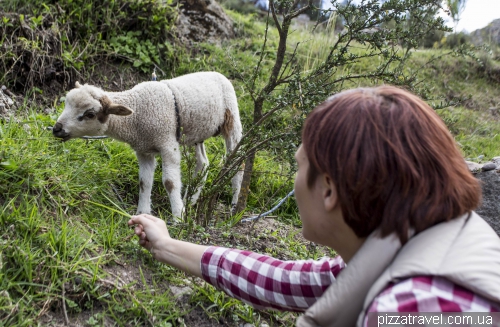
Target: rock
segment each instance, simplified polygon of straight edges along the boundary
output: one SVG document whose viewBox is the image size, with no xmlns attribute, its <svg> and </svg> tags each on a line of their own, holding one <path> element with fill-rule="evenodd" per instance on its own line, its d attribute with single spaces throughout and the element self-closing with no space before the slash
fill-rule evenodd
<svg viewBox="0 0 500 327">
<path fill-rule="evenodd" d="M 483 170 L 481 171 L 488 171 L 493 170 L 497 168 L 497 164 L 494 163 L 494 162 L 491 162 L 484 164 L 481 169 Z"/>
<path fill-rule="evenodd" d="M 14 94 L 8 90 L 5 86 L 2 86 L 1 91 L 2 97 L 4 100 L 6 105 L 11 106 L 16 104 L 12 98 L 14 97 Z"/>
<path fill-rule="evenodd" d="M 490 160 L 498 166 L 500 166 L 500 157 L 495 157 Z"/>
<path fill-rule="evenodd" d="M 8 292 L 4 290 L 0 291 L 0 306 L 6 307 L 7 306 L 12 306 L 12 301 L 10 296 Z"/>
<path fill-rule="evenodd" d="M 51 107 L 52 108 L 46 108 L 42 111 L 47 115 L 55 114 L 56 111 L 55 108 Z"/>
<path fill-rule="evenodd" d="M 8 114 L 9 110 L 10 109 L 15 107 L 15 103 L 9 95 L 10 94 L 11 94 L 5 86 L 0 87 L 0 118 L 1 116 L 5 116 Z"/>
<path fill-rule="evenodd" d="M 476 211 L 484 220 L 488 222 L 500 237 L 500 174 L 495 170 L 478 173 L 474 176 L 482 182 L 483 200 L 481 205 Z"/>
<path fill-rule="evenodd" d="M 500 44 L 500 19 L 495 19 L 485 27 L 481 29 L 476 30 L 471 33 L 471 37 L 472 41 L 475 45 L 482 45 L 486 43 Z"/>
<path fill-rule="evenodd" d="M 480 164 L 475 162 L 470 161 L 466 161 L 466 163 L 468 167 L 469 171 L 473 172 L 471 173 L 476 173 L 481 171 L 483 165 Z"/>
<path fill-rule="evenodd" d="M 190 294 L 192 293 L 192 289 L 189 287 L 180 287 L 171 285 L 170 288 L 171 291 L 175 298 L 180 297 L 185 294 L 189 295 Z"/>
<path fill-rule="evenodd" d="M 181 7 L 176 24 L 176 33 L 181 42 L 188 45 L 192 42 L 206 42 L 219 44 L 221 40 L 234 38 L 235 34 L 232 20 L 227 15 L 219 4 L 213 0 L 180 0 Z"/>
</svg>

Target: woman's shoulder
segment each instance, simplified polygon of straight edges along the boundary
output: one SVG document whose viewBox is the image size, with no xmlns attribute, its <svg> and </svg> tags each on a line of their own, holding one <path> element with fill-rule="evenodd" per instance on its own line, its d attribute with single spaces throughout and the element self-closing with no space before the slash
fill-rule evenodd
<svg viewBox="0 0 500 327">
<path fill-rule="evenodd" d="M 478 312 L 500 312 L 500 304 L 492 302 L 476 294 L 470 290 L 454 283 L 447 279 L 442 277 L 432 276 L 417 276 L 389 284 L 374 300 L 370 306 L 368 312 L 465 312 L 469 311 Z"/>
</svg>

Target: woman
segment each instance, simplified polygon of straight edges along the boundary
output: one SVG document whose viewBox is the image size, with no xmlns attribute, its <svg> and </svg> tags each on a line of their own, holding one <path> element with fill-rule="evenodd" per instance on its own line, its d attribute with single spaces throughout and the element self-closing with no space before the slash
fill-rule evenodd
<svg viewBox="0 0 500 327">
<path fill-rule="evenodd" d="M 197 245 L 170 238 L 164 221 L 148 215 L 134 216 L 130 221 L 140 239 L 140 245 L 150 250 L 154 258 L 202 278 L 229 294 L 256 307 L 306 312 L 297 321 L 297 326 L 367 326 L 374 317 L 368 313 L 397 312 L 441 312 L 474 311 L 492 312 L 500 310 L 500 240 L 493 230 L 473 211 L 480 202 L 481 191 L 477 180 L 470 174 L 462 157 L 445 125 L 431 108 L 415 95 L 396 87 L 381 86 L 350 90 L 333 96 L 313 110 L 305 122 L 301 145 L 296 154 L 298 169 L 295 182 L 295 195 L 303 225 L 303 234 L 306 239 L 333 248 L 340 256 L 330 259 L 285 262 L 247 251 Z"/>
</svg>

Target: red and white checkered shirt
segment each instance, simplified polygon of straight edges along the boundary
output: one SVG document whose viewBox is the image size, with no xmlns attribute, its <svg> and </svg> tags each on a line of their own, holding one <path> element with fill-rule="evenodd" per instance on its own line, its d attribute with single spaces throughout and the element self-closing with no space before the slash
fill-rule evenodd
<svg viewBox="0 0 500 327">
<path fill-rule="evenodd" d="M 213 246 L 208 248 L 202 256 L 201 265 L 202 275 L 206 281 L 229 295 L 242 301 L 258 309 L 272 309 L 288 311 L 303 312 L 319 299 L 338 274 L 346 265 L 340 256 L 315 260 L 283 261 L 267 256 L 248 251 Z M 466 289 L 454 284 L 445 278 L 429 276 L 420 276 L 403 280 L 395 284 L 391 284 L 375 298 L 369 308 L 368 312 L 497 312 L 500 308 L 487 300 Z"/>
</svg>

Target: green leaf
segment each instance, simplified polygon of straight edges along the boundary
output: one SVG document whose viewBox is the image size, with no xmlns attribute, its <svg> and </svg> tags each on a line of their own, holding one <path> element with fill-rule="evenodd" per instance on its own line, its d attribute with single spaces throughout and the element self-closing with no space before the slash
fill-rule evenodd
<svg viewBox="0 0 500 327">
<path fill-rule="evenodd" d="M 12 171 L 17 170 L 18 166 L 14 163 L 9 161 L 1 161 L 0 164 L 0 168 L 7 169 L 5 170 L 10 170 Z"/>
</svg>

